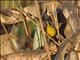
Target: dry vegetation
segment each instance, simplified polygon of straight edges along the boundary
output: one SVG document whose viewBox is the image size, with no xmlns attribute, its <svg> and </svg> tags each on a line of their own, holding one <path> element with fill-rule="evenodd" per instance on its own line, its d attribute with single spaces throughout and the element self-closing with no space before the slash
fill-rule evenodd
<svg viewBox="0 0 80 60">
<path fill-rule="evenodd" d="M 8 7 L 8 9 L 1 7 L 0 12 L 0 18 L 1 16 L 0 23 L 0 56 L 1 60 L 65 60 L 80 60 L 80 10 L 80 1 L 76 1 L 74 0 L 72 1 L 26 1 L 25 3 L 27 4 L 31 4 L 24 7 L 14 8 Z M 53 27 L 52 29 L 56 29 L 56 34 L 53 30 L 53 34 L 55 33 L 55 36 L 50 36 L 47 31 L 47 26 L 50 26 L 47 24 L 49 24 Z M 25 6 L 25 5 L 23 1 L 22 2 L 23 6 Z M 61 24 L 60 28 L 59 29 L 59 24 Z M 51 29 L 50 30 L 49 32 L 51 32 Z M 47 13 L 46 11 L 47 9 Z M 60 19 L 60 23 L 59 21 Z M 65 56 L 66 54 L 66 58 Z M 8 1 L 7 2 L 8 4 Z M 20 4 L 20 1 L 19 2 Z M 14 6 L 14 3 L 13 4 Z"/>
</svg>

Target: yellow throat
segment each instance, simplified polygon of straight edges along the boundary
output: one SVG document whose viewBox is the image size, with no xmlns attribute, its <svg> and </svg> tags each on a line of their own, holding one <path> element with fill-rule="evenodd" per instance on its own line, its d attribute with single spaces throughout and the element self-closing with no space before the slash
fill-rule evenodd
<svg viewBox="0 0 80 60">
<path fill-rule="evenodd" d="M 50 25 L 48 23 L 47 28 L 47 33 L 52 37 L 54 37 L 56 34 L 56 29 Z"/>
</svg>

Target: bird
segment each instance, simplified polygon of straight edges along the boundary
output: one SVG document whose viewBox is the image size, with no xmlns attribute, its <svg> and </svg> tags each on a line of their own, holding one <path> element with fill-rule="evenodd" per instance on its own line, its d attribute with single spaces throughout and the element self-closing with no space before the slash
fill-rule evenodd
<svg viewBox="0 0 80 60">
<path fill-rule="evenodd" d="M 52 23 L 52 21 L 51 16 L 47 14 L 47 7 L 46 9 L 42 16 L 43 22 L 44 26 L 45 24 L 44 29 L 49 36 L 53 38 L 56 42 L 60 42 L 58 38 L 56 37 L 57 35 L 57 30 L 54 23 Z M 66 24 L 66 19 L 63 14 L 62 10 L 58 8 L 56 11 L 57 11 L 57 15 L 58 23 L 59 32 L 65 39 L 66 37 L 64 33 L 64 30 L 67 23 Z"/>
<path fill-rule="evenodd" d="M 53 24 L 52 21 L 51 16 L 47 14 L 47 7 L 46 9 L 42 16 L 42 19 L 45 32 L 57 42 L 58 42 L 58 39 L 56 38 L 57 32 L 54 22 Z M 52 42 L 51 38 L 50 41 L 51 42 Z"/>
</svg>

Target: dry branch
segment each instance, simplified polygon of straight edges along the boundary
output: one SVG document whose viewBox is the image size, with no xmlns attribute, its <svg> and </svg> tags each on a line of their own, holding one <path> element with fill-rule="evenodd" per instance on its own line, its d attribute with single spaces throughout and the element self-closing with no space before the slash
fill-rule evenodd
<svg viewBox="0 0 80 60">
<path fill-rule="evenodd" d="M 80 29 L 79 29 L 76 34 L 75 34 L 70 38 L 65 40 L 60 47 L 58 52 L 57 53 L 56 58 L 55 56 L 55 60 L 60 60 L 62 58 L 60 57 L 64 50 L 66 50 L 69 43 L 71 43 L 72 47 L 72 50 L 70 51 L 72 51 L 78 41 L 79 39 L 80 41 Z"/>
</svg>

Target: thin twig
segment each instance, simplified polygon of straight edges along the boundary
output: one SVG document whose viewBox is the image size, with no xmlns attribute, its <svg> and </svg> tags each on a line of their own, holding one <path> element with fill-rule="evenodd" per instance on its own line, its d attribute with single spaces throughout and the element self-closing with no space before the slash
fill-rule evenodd
<svg viewBox="0 0 80 60">
<path fill-rule="evenodd" d="M 28 30 L 27 30 L 25 21 L 27 21 L 26 18 L 26 14 L 24 13 L 19 9 L 16 9 L 20 12 L 21 12 L 24 17 L 24 19 L 22 19 L 25 30 L 26 34 L 26 36 L 30 35 L 28 33 Z"/>
<path fill-rule="evenodd" d="M 55 26 L 57 30 L 59 36 L 59 30 L 58 25 L 57 14 L 56 10 L 57 6 L 56 8 L 57 2 L 55 1 L 53 1 L 52 7 L 54 19 L 55 21 Z M 54 8 L 53 9 L 53 7 L 54 7 Z"/>
<path fill-rule="evenodd" d="M 50 53 L 49 54 L 48 44 L 46 40 L 45 33 L 44 35 L 44 30 L 42 22 L 42 19 L 40 13 L 40 9 L 38 1 L 35 1 L 36 6 L 39 17 L 39 21 L 41 26 L 42 33 L 45 43 L 45 48 L 48 54 L 48 59 L 51 60 Z"/>
<path fill-rule="evenodd" d="M 8 32 L 3 23 L 1 22 L 3 28 L 6 34 L 8 34 Z"/>
</svg>

